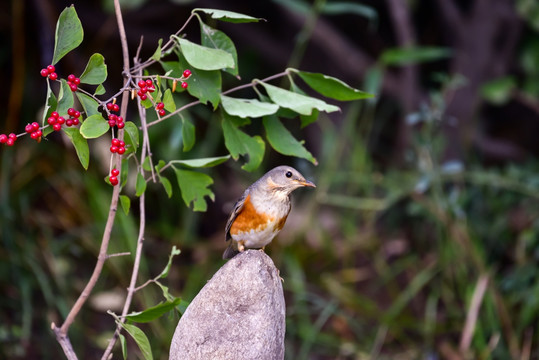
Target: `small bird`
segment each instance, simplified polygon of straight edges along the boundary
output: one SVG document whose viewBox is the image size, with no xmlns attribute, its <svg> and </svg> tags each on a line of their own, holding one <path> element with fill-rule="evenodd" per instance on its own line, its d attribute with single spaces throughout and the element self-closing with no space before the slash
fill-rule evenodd
<svg viewBox="0 0 539 360">
<path fill-rule="evenodd" d="M 276 236 L 283 227 L 291 208 L 290 193 L 300 187 L 316 187 L 314 183 L 307 180 L 295 169 L 289 166 L 278 166 L 268 172 L 246 189 L 244 193 L 235 204 L 226 225 L 226 234 L 225 241 L 232 240 L 223 255 L 223 259 L 230 259 L 247 248 L 262 249 Z"/>
</svg>

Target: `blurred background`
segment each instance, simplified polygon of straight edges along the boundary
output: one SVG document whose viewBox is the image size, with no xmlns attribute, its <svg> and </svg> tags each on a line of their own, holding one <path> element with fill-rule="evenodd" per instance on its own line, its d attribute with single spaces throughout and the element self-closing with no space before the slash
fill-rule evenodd
<svg viewBox="0 0 539 360">
<path fill-rule="evenodd" d="M 313 0 L 232 1 L 228 0 L 123 0 L 124 20 L 132 55 L 143 36 L 142 59 L 153 55 L 158 40 L 178 31 L 195 7 L 225 9 L 267 19 L 259 24 L 210 23 L 226 33 L 237 45 L 241 81 L 225 74 L 224 89 L 283 71 L 288 66 L 338 77 L 350 85 L 377 95 L 372 100 L 338 104 L 343 111 L 301 129 L 299 120 L 287 119 L 285 124 L 318 159 L 319 165 L 279 155 L 268 147 L 263 164 L 255 174 L 241 170 L 242 162 L 230 161 L 213 169 L 215 202 L 210 202 L 207 213 L 194 213 L 185 206 L 176 187 L 170 200 L 159 184 L 148 187 L 146 242 L 139 284 L 161 272 L 173 245 L 181 249 L 165 282 L 171 292 L 189 302 L 223 262 L 225 221 L 234 201 L 253 180 L 275 165 L 291 164 L 319 186 L 313 191 L 295 191 L 293 209 L 285 228 L 266 250 L 281 271 L 287 304 L 286 359 L 539 359 L 539 346 L 539 2 L 535 0 Z M 94 268 L 112 191 L 104 181 L 109 163 L 107 139 L 90 141 L 91 157 L 89 170 L 84 172 L 69 141 L 55 133 L 39 144 L 25 136 L 11 148 L 0 148 L 0 359 L 56 359 L 64 356 L 50 328 L 51 321 L 60 325 Z M 55 23 L 61 11 L 74 2 L 85 32 L 83 44 L 56 66 L 58 74 L 81 74 L 89 57 L 97 51 L 105 56 L 109 74 L 105 87 L 112 93 L 121 86 L 121 49 L 111 1 L 13 0 L 0 12 L 0 133 L 22 132 L 27 123 L 40 119 L 47 89 L 39 72 L 53 57 Z M 68 333 L 76 351 L 82 358 L 99 358 L 115 324 L 107 309 L 119 312 L 132 267 L 132 256 L 110 258 L 93 294 Z M 156 125 L 150 132 L 155 160 L 226 155 L 219 122 L 208 107 L 196 106 L 188 115 L 196 126 L 197 145 L 189 153 L 182 153 L 181 129 L 172 120 Z M 138 229 L 137 204 L 132 187 L 125 189 L 134 201 L 130 214 L 118 213 L 109 253 L 134 251 Z M 141 327 L 149 337 L 155 358 L 165 359 L 178 316 L 167 316 Z M 132 310 L 142 310 L 163 300 L 160 288 L 150 286 L 136 294 Z M 194 21 L 185 29 L 189 39 L 198 40 L 199 27 Z M 246 129 L 251 134 L 263 134 L 262 126 L 256 121 Z M 137 347 L 129 341 L 130 358 L 136 358 Z"/>
</svg>

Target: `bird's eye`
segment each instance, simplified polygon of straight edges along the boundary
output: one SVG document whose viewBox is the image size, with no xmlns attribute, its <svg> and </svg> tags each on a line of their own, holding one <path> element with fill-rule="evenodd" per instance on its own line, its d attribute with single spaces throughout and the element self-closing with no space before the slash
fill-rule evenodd
<svg viewBox="0 0 539 360">
<path fill-rule="evenodd" d="M 291 178 L 292 176 L 292 172 L 288 171 L 287 171 L 285 175 L 287 178 Z"/>
</svg>

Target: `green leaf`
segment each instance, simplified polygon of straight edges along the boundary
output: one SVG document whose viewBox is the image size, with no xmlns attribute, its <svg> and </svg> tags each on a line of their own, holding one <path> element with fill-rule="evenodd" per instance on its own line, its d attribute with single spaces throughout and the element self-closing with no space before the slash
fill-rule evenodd
<svg viewBox="0 0 539 360">
<path fill-rule="evenodd" d="M 225 141 L 225 145 L 234 159 L 238 161 L 239 155 L 248 156 L 248 161 L 241 168 L 247 171 L 252 171 L 258 168 L 263 159 L 265 148 L 265 144 L 260 136 L 251 137 L 239 129 L 238 127 L 250 122 L 247 120 L 243 120 L 240 118 L 231 116 L 224 112 L 222 112 L 222 123 L 223 133 Z"/>
<path fill-rule="evenodd" d="M 230 154 L 225 156 L 195 159 L 187 160 L 174 160 L 169 163 L 180 164 L 191 168 L 212 167 L 220 164 L 226 161 L 230 158 Z"/>
<path fill-rule="evenodd" d="M 168 301 L 164 302 L 140 312 L 134 312 L 129 314 L 125 316 L 126 319 L 133 322 L 142 323 L 146 323 L 154 320 L 160 317 L 166 313 L 174 309 L 181 302 L 181 298 L 175 298 L 174 301 Z"/>
<path fill-rule="evenodd" d="M 100 85 L 106 80 L 107 76 L 107 66 L 104 62 L 104 58 L 100 53 L 96 53 L 91 56 L 85 69 L 83 73 L 80 77 L 80 82 L 83 83 L 93 85 Z"/>
<path fill-rule="evenodd" d="M 173 38 L 179 43 L 182 52 L 185 58 L 192 68 L 203 70 L 219 70 L 229 68 L 234 68 L 235 64 L 232 55 L 225 51 L 220 49 L 215 49 L 199 45 L 187 40 L 174 35 Z"/>
<path fill-rule="evenodd" d="M 89 117 L 96 114 L 101 114 L 98 110 L 99 105 L 96 100 L 89 96 L 81 92 L 77 91 L 76 95 L 79 101 L 83 107 L 87 118 L 88 117 Z"/>
<path fill-rule="evenodd" d="M 383 52 L 380 59 L 382 63 L 386 65 L 401 66 L 440 60 L 451 56 L 451 50 L 447 48 L 437 47 L 415 47 L 394 48 L 389 49 Z"/>
<path fill-rule="evenodd" d="M 83 28 L 73 5 L 64 9 L 60 15 L 57 22 L 55 37 L 55 45 L 52 63 L 54 66 L 61 58 L 81 44 L 83 37 Z"/>
<path fill-rule="evenodd" d="M 156 61 L 160 61 L 160 60 L 162 56 L 162 50 L 161 48 L 163 39 L 159 39 L 158 42 L 158 46 L 156 50 L 152 56 L 151 59 L 155 60 Z"/>
<path fill-rule="evenodd" d="M 73 144 L 80 162 L 84 169 L 87 170 L 89 165 L 89 148 L 86 139 L 82 137 L 82 136 L 77 128 L 63 128 L 63 130 L 69 138 Z"/>
<path fill-rule="evenodd" d="M 161 273 L 157 278 L 165 278 L 167 277 L 172 264 L 173 257 L 180 254 L 181 253 L 180 249 L 177 249 L 175 245 L 174 245 L 169 256 L 168 262 L 166 266 Z"/>
<path fill-rule="evenodd" d="M 229 114 L 234 116 L 238 116 L 242 118 L 255 118 L 262 117 L 268 115 L 275 114 L 279 108 L 279 106 L 272 103 L 262 102 L 256 99 L 248 99 L 234 98 L 223 95 L 221 95 L 221 103 L 225 111 Z"/>
<path fill-rule="evenodd" d="M 123 323 L 117 320 L 117 324 L 124 328 L 135 341 L 141 351 L 142 354 L 145 360 L 153 360 L 153 356 L 151 351 L 151 347 L 147 337 L 146 336 L 143 331 L 134 325 L 128 324 Z"/>
<path fill-rule="evenodd" d="M 171 198 L 173 193 L 172 186 L 170 182 L 167 177 L 160 175 L 159 173 L 157 174 L 160 181 L 163 186 L 168 197 L 169 198 Z"/>
<path fill-rule="evenodd" d="M 126 360 L 127 358 L 127 346 L 126 342 L 125 337 L 123 334 L 119 334 L 119 337 L 122 351 L 123 359 Z"/>
<path fill-rule="evenodd" d="M 110 127 L 107 121 L 99 114 L 95 114 L 85 119 L 80 128 L 80 132 L 83 137 L 87 139 L 96 138 L 100 137 L 108 131 L 109 131 Z"/>
<path fill-rule="evenodd" d="M 300 94 L 277 87 L 263 82 L 258 82 L 263 85 L 272 101 L 282 107 L 290 109 L 302 115 L 310 115 L 314 109 L 327 112 L 332 112 L 341 110 L 337 106 L 331 105 L 319 99 Z"/>
<path fill-rule="evenodd" d="M 145 192 L 147 185 L 143 175 L 139 172 L 138 174 L 137 172 L 136 187 L 136 196 L 139 197 Z"/>
<path fill-rule="evenodd" d="M 301 71 L 294 69 L 287 69 L 290 71 L 294 72 L 302 78 L 302 80 L 314 90 L 323 95 L 330 98 L 342 101 L 347 101 L 371 98 L 373 97 L 373 95 L 351 87 L 339 79 L 325 75 L 324 74 Z"/>
<path fill-rule="evenodd" d="M 126 120 L 124 129 L 124 133 L 126 136 L 126 144 L 130 144 L 133 148 L 133 151 L 136 152 L 136 150 L 139 146 L 139 130 L 136 125 L 132 122 L 131 121 L 127 121 Z"/>
<path fill-rule="evenodd" d="M 120 200 L 121 206 L 126 216 L 127 214 L 128 216 L 129 212 L 131 203 L 131 201 L 129 197 L 125 195 L 120 195 Z"/>
<path fill-rule="evenodd" d="M 174 168 L 178 184 L 181 192 L 182 198 L 189 208 L 193 202 L 193 211 L 206 211 L 207 207 L 205 196 L 208 196 L 213 201 L 215 197 L 213 193 L 208 187 L 213 183 L 213 179 L 209 176 L 203 173 L 187 170 L 178 169 Z"/>
<path fill-rule="evenodd" d="M 56 110 L 61 116 L 67 114 L 68 109 L 73 107 L 74 101 L 73 93 L 70 88 L 65 79 L 61 79 L 61 85 L 58 96 L 58 105 Z"/>
<path fill-rule="evenodd" d="M 196 139 L 195 131 L 195 127 L 192 122 L 188 119 L 181 116 L 182 124 L 183 151 L 186 152 L 190 150 L 191 150 L 195 143 Z"/>
<path fill-rule="evenodd" d="M 492 103 L 497 105 L 501 105 L 507 102 L 512 96 L 517 84 L 515 78 L 511 76 L 507 76 L 490 81 L 482 85 L 480 91 L 482 96 L 488 101 Z"/>
<path fill-rule="evenodd" d="M 164 104 L 165 109 L 169 112 L 172 112 L 176 110 L 176 105 L 173 98 L 172 93 L 170 88 L 168 88 L 165 92 L 162 100 Z"/>
<path fill-rule="evenodd" d="M 211 16 L 211 18 L 227 22 L 238 23 L 257 22 L 261 20 L 266 21 L 261 18 L 257 18 L 235 12 L 204 8 L 196 8 L 191 11 L 194 13 L 198 11 L 203 12 Z"/>
<path fill-rule="evenodd" d="M 305 149 L 302 143 L 295 139 L 289 131 L 276 116 L 267 116 L 269 117 L 264 117 L 263 122 L 266 132 L 267 139 L 271 146 L 278 152 L 285 155 L 294 156 L 306 159 L 316 165 L 317 165 L 317 161 L 309 151 Z"/>
<path fill-rule="evenodd" d="M 105 86 L 104 88 L 103 84 L 99 84 L 94 93 L 94 95 L 102 95 L 106 93 Z M 77 94 L 78 96 L 78 91 Z"/>
<path fill-rule="evenodd" d="M 211 48 L 224 50 L 232 56 L 234 63 L 234 67 L 226 69 L 225 70 L 234 76 L 238 76 L 238 63 L 237 52 L 234 44 L 230 38 L 223 32 L 213 28 L 204 23 L 200 20 L 201 32 L 201 45 Z"/>
</svg>

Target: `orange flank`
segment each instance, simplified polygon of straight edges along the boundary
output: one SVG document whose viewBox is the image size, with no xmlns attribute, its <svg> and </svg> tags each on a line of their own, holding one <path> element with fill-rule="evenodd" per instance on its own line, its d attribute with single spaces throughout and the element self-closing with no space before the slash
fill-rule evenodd
<svg viewBox="0 0 539 360">
<path fill-rule="evenodd" d="M 278 232 L 279 231 L 283 228 L 286 222 L 288 214 L 287 215 L 283 217 L 275 224 L 274 231 Z"/>
<path fill-rule="evenodd" d="M 252 230 L 256 231 L 267 224 L 268 222 L 273 220 L 273 218 L 269 216 L 258 213 L 255 209 L 253 205 L 250 200 L 250 194 L 245 199 L 243 207 L 240 212 L 235 219 L 229 231 L 231 235 L 236 235 L 240 233 L 244 233 L 249 232 Z M 282 229 L 283 224 L 284 226 L 285 217 L 279 225 Z"/>
</svg>

